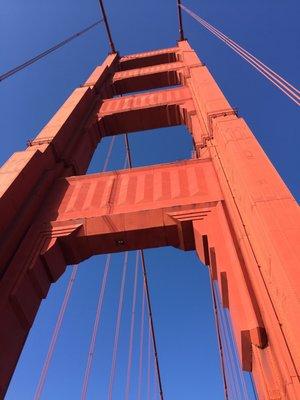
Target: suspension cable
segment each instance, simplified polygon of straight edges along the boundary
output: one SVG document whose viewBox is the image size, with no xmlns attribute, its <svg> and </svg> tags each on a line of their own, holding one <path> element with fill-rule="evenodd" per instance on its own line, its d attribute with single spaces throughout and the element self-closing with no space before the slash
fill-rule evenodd
<svg viewBox="0 0 300 400">
<path fill-rule="evenodd" d="M 127 369 L 126 383 L 125 394 L 125 400 L 128 400 L 130 391 L 130 383 L 131 373 L 132 363 L 133 341 L 134 332 L 135 316 L 136 301 L 137 285 L 138 270 L 139 260 L 139 255 L 137 251 L 136 254 L 136 259 L 134 276 L 133 295 L 131 317 L 130 331 L 129 346 L 128 362 Z"/>
<path fill-rule="evenodd" d="M 60 331 L 65 314 L 66 309 L 71 295 L 74 282 L 77 275 L 78 269 L 78 265 L 74 265 L 72 271 L 67 287 L 65 294 L 56 322 L 49 345 L 47 354 L 45 359 L 36 390 L 34 397 L 34 400 L 39 400 L 41 396 L 44 386 L 46 378 L 52 358 Z"/>
<path fill-rule="evenodd" d="M 153 400 L 155 400 L 159 399 L 159 391 L 157 375 L 156 370 L 155 368 L 154 372 L 155 376 L 154 374 L 153 383 Z M 155 360 L 154 355 L 153 353 L 153 364 L 155 364 Z"/>
<path fill-rule="evenodd" d="M 150 320 L 151 335 L 153 344 L 154 355 L 158 381 L 159 386 L 160 398 L 162 400 L 164 399 L 162 384 L 159 364 L 157 348 L 156 339 L 153 320 L 152 310 L 149 289 L 148 282 L 147 271 L 143 249 L 139 250 L 141 256 L 142 266 L 144 281 L 144 286 L 145 290 L 149 316 Z M 130 169 L 132 167 L 132 160 L 129 142 L 127 133 L 125 133 L 125 142 L 127 155 Z"/>
<path fill-rule="evenodd" d="M 245 60 L 264 76 L 294 102 L 298 105 L 300 105 L 300 91 L 278 74 L 245 49 L 237 43 L 225 35 L 220 31 L 185 6 L 180 3 L 180 8 L 187 12 L 187 13 L 204 27 L 227 45 L 242 58 Z"/>
<path fill-rule="evenodd" d="M 213 307 L 215 324 L 217 336 L 217 338 L 219 350 L 221 369 L 224 393 L 225 400 L 229 400 L 228 391 L 228 385 L 225 370 L 224 349 L 222 345 L 221 335 L 220 328 L 220 322 L 218 312 L 217 301 L 213 285 L 213 281 L 212 276 L 211 267 L 209 267 L 209 275 L 211 294 L 213 302 Z"/>
<path fill-rule="evenodd" d="M 179 40 L 181 41 L 185 40 L 184 35 L 183 28 L 182 17 L 181 0 L 177 0 L 178 15 L 179 31 Z"/>
<path fill-rule="evenodd" d="M 100 287 L 95 317 L 91 338 L 88 353 L 86 367 L 83 382 L 81 395 L 81 399 L 84 400 L 86 399 L 87 392 L 91 371 L 92 364 L 95 351 L 96 341 L 99 325 L 103 303 L 106 286 L 107 282 L 107 278 L 111 263 L 111 254 L 107 254 L 102 280 Z M 111 139 L 104 162 L 102 169 L 102 173 L 106 171 L 109 163 L 113 148 L 115 140 L 115 135 Z"/>
<path fill-rule="evenodd" d="M 88 386 L 91 370 L 95 349 L 96 341 L 99 325 L 100 319 L 103 303 L 104 295 L 106 287 L 107 279 L 108 274 L 111 262 L 111 254 L 107 254 L 106 260 L 100 291 L 97 306 L 95 318 L 93 328 L 88 354 L 87 362 L 84 377 L 83 383 L 82 387 L 81 400 L 85 400 L 86 398 Z"/>
<path fill-rule="evenodd" d="M 110 142 L 110 143 L 105 160 L 103 167 L 102 172 L 105 172 L 107 169 L 109 162 L 110 158 L 113 148 L 116 136 L 112 136 L 112 138 Z"/>
<path fill-rule="evenodd" d="M 113 388 L 115 377 L 116 364 L 118 347 L 120 331 L 120 326 L 123 306 L 124 300 L 124 292 L 126 275 L 127 269 L 128 257 L 128 253 L 126 250 L 123 265 L 123 269 L 121 281 L 119 300 L 119 302 L 117 314 L 117 318 L 115 330 L 115 335 L 113 348 L 112 361 L 110 376 L 109 383 L 109 389 L 108 400 L 112 400 Z"/>
<path fill-rule="evenodd" d="M 251 372 L 249 372 L 250 380 L 252 389 L 253 395 L 255 399 L 255 400 L 259 400 L 258 397 L 258 396 L 255 384 L 253 380 L 253 377 Z"/>
<path fill-rule="evenodd" d="M 224 321 L 223 308 L 220 297 L 219 292 L 217 285 L 217 282 L 213 283 L 215 294 L 217 301 L 218 313 L 221 335 L 221 339 L 223 343 L 225 364 L 227 371 L 228 376 L 227 380 L 229 392 L 231 394 L 230 398 L 238 399 L 242 398 L 240 392 L 239 384 L 236 371 L 235 364 L 233 359 L 233 355 L 230 348 L 228 337 L 228 333 L 226 329 Z"/>
<path fill-rule="evenodd" d="M 150 400 L 150 391 L 151 373 L 151 331 L 150 322 L 150 318 L 148 318 L 148 342 L 147 361 L 147 400 Z"/>
<path fill-rule="evenodd" d="M 220 293 L 217 282 L 213 283 L 214 294 L 217 302 L 218 314 L 221 331 L 221 340 L 224 345 L 224 355 L 226 355 L 227 360 L 226 367 L 227 365 L 228 382 L 230 382 L 230 386 L 228 383 L 228 389 L 230 389 L 230 393 L 233 397 L 238 399 L 242 398 L 245 400 L 249 400 L 249 394 L 248 390 L 246 386 L 245 377 L 242 371 L 234 337 L 229 312 L 229 310 L 223 307 Z"/>
<path fill-rule="evenodd" d="M 204 26 L 227 44 L 233 49 L 240 52 L 239 54 L 248 57 L 247 61 L 251 60 L 250 61 L 254 63 L 252 65 L 262 69 L 266 73 L 271 77 L 273 76 L 273 79 L 280 84 L 282 84 L 285 89 L 293 95 L 293 94 L 299 99 L 298 93 L 300 93 L 298 89 L 297 89 L 283 78 L 270 68 L 242 47 L 232 40 L 230 39 L 220 31 L 204 20 L 200 17 Z"/>
<path fill-rule="evenodd" d="M 141 400 L 142 379 L 142 375 L 143 369 L 142 370 L 143 362 L 143 353 L 144 333 L 144 329 L 145 309 L 145 297 L 144 286 L 142 286 L 142 296 L 141 317 L 141 321 L 140 336 L 139 357 L 139 366 L 138 381 L 137 400 Z"/>
<path fill-rule="evenodd" d="M 107 18 L 103 2 L 103 0 L 99 0 L 100 7 L 102 12 L 104 22 L 106 29 L 106 30 L 108 37 L 109 43 L 111 50 L 112 53 L 116 53 L 116 51 L 114 43 L 112 39 L 112 37 L 110 29 Z"/>
<path fill-rule="evenodd" d="M 226 44 L 242 58 L 245 60 L 264 76 L 272 83 L 291 99 L 298 105 L 299 103 L 299 97 L 297 93 L 299 91 L 290 84 L 285 84 L 286 81 L 272 70 L 255 57 L 249 53 L 230 39 L 229 39 L 224 35 L 209 24 L 208 25 L 204 20 L 203 25 L 205 27 L 212 33 Z M 279 77 L 280 79 L 276 78 Z"/>
<path fill-rule="evenodd" d="M 224 315 L 225 326 L 228 333 L 230 350 L 232 353 L 233 357 L 235 361 L 237 373 L 238 375 L 238 379 L 241 385 L 243 393 L 243 398 L 246 400 L 250 399 L 249 398 L 248 392 L 246 386 L 245 378 L 243 374 L 237 350 L 237 348 L 232 328 L 232 325 L 228 309 L 224 309 L 223 313 Z"/>
<path fill-rule="evenodd" d="M 142 261 L 142 265 L 144 278 L 144 283 L 145 287 L 148 310 L 150 322 L 151 335 L 153 344 L 154 353 L 156 368 L 159 387 L 160 399 L 163 400 L 164 398 L 163 392 L 162 385 L 160 370 L 158 356 L 157 348 L 156 339 L 153 320 L 152 308 L 151 304 L 150 297 L 148 282 L 147 272 L 144 254 L 143 250 L 140 250 L 141 257 Z"/>
<path fill-rule="evenodd" d="M 130 147 L 128 138 L 128 134 L 126 132 L 125 135 L 125 141 L 126 153 L 129 166 L 130 170 L 132 167 L 132 160 Z"/>
<path fill-rule="evenodd" d="M 33 64 L 39 60 L 43 58 L 49 54 L 60 48 L 71 41 L 87 32 L 102 22 L 103 22 L 103 19 L 100 19 L 86 28 L 76 33 L 59 43 L 50 48 L 25 62 L 10 70 L 1 75 L 0 76 L 0 81 L 2 81 L 6 79 L 20 71 Z"/>
</svg>

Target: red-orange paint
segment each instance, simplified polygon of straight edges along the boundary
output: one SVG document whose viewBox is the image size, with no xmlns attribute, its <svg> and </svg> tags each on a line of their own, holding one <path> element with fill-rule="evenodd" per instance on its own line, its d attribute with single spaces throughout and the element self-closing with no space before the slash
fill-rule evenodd
<svg viewBox="0 0 300 400">
<path fill-rule="evenodd" d="M 0 284 L 0 398 L 4 394 L 41 301 L 46 296 L 51 284 L 61 276 L 67 264 L 81 261 L 94 254 L 170 245 L 186 250 L 196 250 L 202 261 L 211 264 L 213 279 L 217 279 L 221 288 L 223 305 L 229 307 L 236 341 L 243 369 L 252 371 L 260 399 L 300 399 L 299 374 L 300 365 L 299 300 L 300 286 L 299 269 L 299 219 L 298 206 L 243 119 L 237 116 L 208 71 L 186 41 L 180 41 L 177 47 L 118 58 L 117 54 L 109 55 L 102 66 L 97 67 L 88 80 L 74 92 L 51 120 L 25 150 L 14 154 L 1 169 L 0 192 L 1 279 Z M 193 137 L 197 158 L 189 161 L 100 174 L 84 175 L 97 145 L 103 136 L 174 125 L 185 124 Z M 158 91 L 112 98 L 117 94 L 160 88 Z M 163 87 L 181 84 L 169 90 Z"/>
</svg>

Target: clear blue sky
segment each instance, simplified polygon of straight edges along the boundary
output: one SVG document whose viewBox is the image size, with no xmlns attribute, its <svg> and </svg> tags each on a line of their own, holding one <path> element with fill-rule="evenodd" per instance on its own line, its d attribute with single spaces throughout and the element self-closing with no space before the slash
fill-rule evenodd
<svg viewBox="0 0 300 400">
<path fill-rule="evenodd" d="M 167 248 L 146 252 L 163 382 L 166 400 L 222 399 L 222 389 L 207 272 L 199 263 L 194 254 Z M 188 16 L 184 15 L 185 35 L 211 71 L 230 102 L 246 120 L 270 158 L 295 196 L 299 198 L 299 112 L 296 106 L 241 59 Z M 4 162 L 12 152 L 23 149 L 27 140 L 34 137 L 74 88 L 84 81 L 97 64 L 101 63 L 109 50 L 103 27 L 99 27 L 22 72 L 0 84 L 1 128 L 0 163 Z M 294 85 L 299 87 L 300 54 L 297 49 L 299 2 L 272 0 L 233 1 L 215 0 L 186 0 L 185 4 L 253 53 Z M 58 0 L 44 1 L 2 0 L 0 14 L 0 53 L 2 73 L 93 22 L 99 18 L 98 0 Z M 46 384 L 43 399 L 79 399 L 88 345 L 105 257 L 95 257 L 82 264 Z M 175 0 L 130 1 L 126 0 L 105 1 L 116 47 L 123 54 L 173 46 L 178 38 Z M 70 272 L 69 271 L 53 286 L 47 299 L 43 303 L 22 355 L 7 396 L 9 400 L 32 399 L 55 320 Z M 184 127 L 174 128 L 130 135 L 135 166 L 190 158 L 191 141 Z M 89 390 L 89 399 L 105 399 L 105 384 L 107 380 L 112 340 L 111 336 L 120 278 L 122 254 L 113 257 L 110 281 L 105 304 L 103 326 L 97 345 L 97 350 Z M 134 255 L 131 253 L 116 384 L 115 400 L 123 399 L 131 283 L 133 278 Z M 123 142 L 119 137 L 109 169 L 121 168 L 123 163 Z M 101 170 L 108 142 L 104 141 L 96 153 L 91 166 L 91 171 Z"/>
</svg>

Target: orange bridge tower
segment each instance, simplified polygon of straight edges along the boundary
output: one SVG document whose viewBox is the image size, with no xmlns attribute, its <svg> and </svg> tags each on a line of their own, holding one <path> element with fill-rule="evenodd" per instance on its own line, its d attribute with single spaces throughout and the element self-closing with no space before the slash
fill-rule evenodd
<svg viewBox="0 0 300 400">
<path fill-rule="evenodd" d="M 168 246 L 173 246 L 186 251 L 195 250 L 201 261 L 209 267 L 212 279 L 218 282 L 224 307 L 230 311 L 237 348 L 243 369 L 252 372 L 260 399 L 300 399 L 299 375 L 300 363 L 299 295 L 300 291 L 299 264 L 299 216 L 297 204 L 244 121 L 229 104 L 207 69 L 199 59 L 186 40 L 181 40 L 176 47 L 121 57 L 116 53 L 110 54 L 101 66 L 97 67 L 85 83 L 75 90 L 60 109 L 25 150 L 13 154 L 0 171 L 0 398 L 4 395 L 42 299 L 46 297 L 51 284 L 63 274 L 67 264 L 77 263 L 95 254 Z M 96 147 L 104 136 L 184 124 L 192 136 L 195 150 L 195 158 L 186 161 L 90 175 L 85 174 Z"/>
</svg>

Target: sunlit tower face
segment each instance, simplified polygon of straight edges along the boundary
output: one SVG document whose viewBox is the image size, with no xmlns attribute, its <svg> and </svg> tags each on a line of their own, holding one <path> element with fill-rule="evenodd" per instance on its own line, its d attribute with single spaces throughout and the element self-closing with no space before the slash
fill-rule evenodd
<svg viewBox="0 0 300 400">
<path fill-rule="evenodd" d="M 297 205 L 245 122 L 230 105 L 205 66 L 199 59 L 186 40 L 180 40 L 176 47 L 121 57 L 114 51 L 69 98 L 36 138 L 31 141 L 26 150 L 14 154 L 1 170 L 4 184 L 0 207 L 4 210 L 0 228 L 5 242 L 0 248 L 3 277 L 0 285 L 1 303 L 0 314 L 3 325 L 0 342 L 0 376 L 1 390 L 4 394 L 41 301 L 47 294 L 51 284 L 63 274 L 67 264 L 76 264 L 94 255 L 167 246 L 189 251 L 195 250 L 201 262 L 209 267 L 213 284 L 219 288 L 221 305 L 229 311 L 239 358 L 243 369 L 252 372 L 260 398 L 270 398 L 275 393 L 283 396 L 290 377 L 296 376 L 296 368 L 299 364 L 298 330 L 295 310 L 299 310 L 296 295 L 300 276 L 295 268 L 298 250 L 296 233 Z M 90 175 L 85 174 L 97 146 L 104 137 L 183 124 L 191 136 L 194 148 L 194 159 L 171 163 Z M 289 385 L 289 398 L 296 398 L 299 388 L 293 380 Z"/>
</svg>

